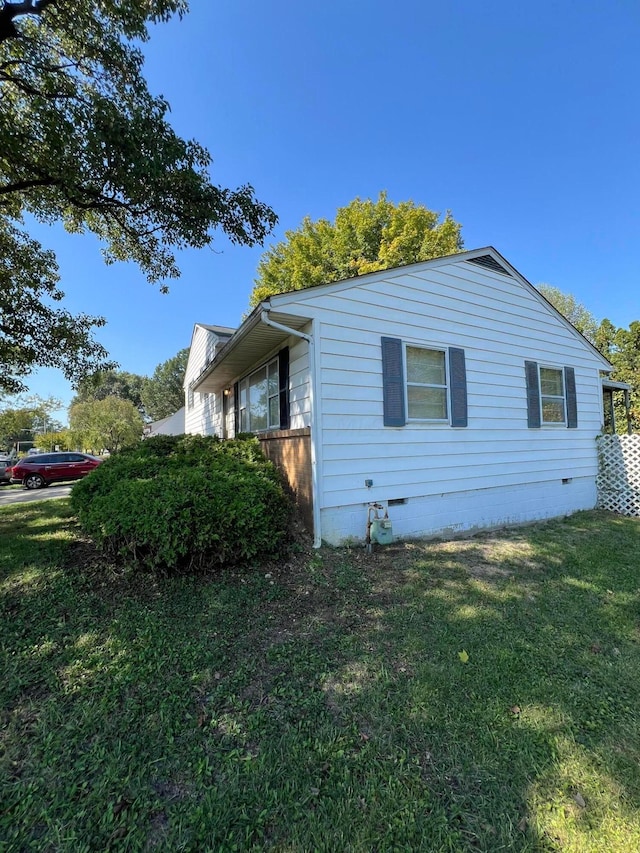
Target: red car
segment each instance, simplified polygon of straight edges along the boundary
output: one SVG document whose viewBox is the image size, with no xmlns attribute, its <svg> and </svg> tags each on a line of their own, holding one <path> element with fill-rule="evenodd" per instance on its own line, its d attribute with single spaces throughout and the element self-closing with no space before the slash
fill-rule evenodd
<svg viewBox="0 0 640 853">
<path fill-rule="evenodd" d="M 92 455 L 76 452 L 54 452 L 34 455 L 23 458 L 11 468 L 11 483 L 21 483 L 28 489 L 39 489 L 54 482 L 79 479 L 85 476 L 100 464 L 103 460 Z"/>
</svg>

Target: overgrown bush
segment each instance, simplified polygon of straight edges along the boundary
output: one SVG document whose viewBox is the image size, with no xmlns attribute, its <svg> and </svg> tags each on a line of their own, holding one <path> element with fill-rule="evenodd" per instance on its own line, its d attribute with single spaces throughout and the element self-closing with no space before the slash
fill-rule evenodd
<svg viewBox="0 0 640 853">
<path fill-rule="evenodd" d="M 264 457 L 255 438 L 221 441 L 213 437 L 191 436 L 158 436 L 149 439 L 108 459 L 73 489 L 71 501 L 82 528 L 104 552 L 155 570 L 176 572 L 246 563 L 279 555 L 286 549 L 292 507 L 280 474 L 272 463 Z"/>
</svg>

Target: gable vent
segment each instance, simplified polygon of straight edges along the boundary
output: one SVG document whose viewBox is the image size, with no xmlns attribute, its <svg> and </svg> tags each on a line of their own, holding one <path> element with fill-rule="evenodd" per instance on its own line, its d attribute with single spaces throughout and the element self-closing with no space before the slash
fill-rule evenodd
<svg viewBox="0 0 640 853">
<path fill-rule="evenodd" d="M 491 270 L 498 273 L 512 277 L 511 273 L 501 265 L 490 255 L 483 255 L 469 260 L 468 262 Z"/>
</svg>

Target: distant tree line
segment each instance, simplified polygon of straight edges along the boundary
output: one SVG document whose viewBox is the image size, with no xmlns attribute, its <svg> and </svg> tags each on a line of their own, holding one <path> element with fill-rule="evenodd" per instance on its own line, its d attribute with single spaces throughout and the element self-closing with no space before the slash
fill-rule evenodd
<svg viewBox="0 0 640 853">
<path fill-rule="evenodd" d="M 183 380 L 189 351 L 183 348 L 177 355 L 158 365 L 151 377 L 115 370 L 98 372 L 81 379 L 69 409 L 69 429 L 65 428 L 51 417 L 51 413 L 62 405 L 56 398 L 18 397 L 9 404 L 0 400 L 0 451 L 12 449 L 22 453 L 34 446 L 47 450 L 62 450 L 81 449 L 92 452 L 108 451 L 115 452 L 140 440 L 145 422 L 162 419 L 184 406 Z"/>
<path fill-rule="evenodd" d="M 577 328 L 614 366 L 610 379 L 627 383 L 630 387 L 630 421 L 633 432 L 640 431 L 640 321 L 632 321 L 628 328 L 616 327 L 609 319 L 597 320 L 575 297 L 549 285 L 544 284 L 537 286 L 544 297 Z M 615 413 L 616 431 L 622 433 L 627 431 L 627 419 L 621 394 L 616 396 L 614 407 Z"/>
</svg>

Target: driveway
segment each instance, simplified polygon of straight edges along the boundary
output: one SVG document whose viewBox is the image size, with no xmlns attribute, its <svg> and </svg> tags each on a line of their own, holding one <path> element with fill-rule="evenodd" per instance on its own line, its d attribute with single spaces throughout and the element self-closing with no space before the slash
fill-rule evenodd
<svg viewBox="0 0 640 853">
<path fill-rule="evenodd" d="M 19 488 L 4 486 L 0 487 L 0 507 L 8 505 L 63 497 L 67 497 L 70 493 L 73 484 L 67 484 L 63 485 L 54 485 L 43 489 L 27 490 L 21 487 Z"/>
</svg>

